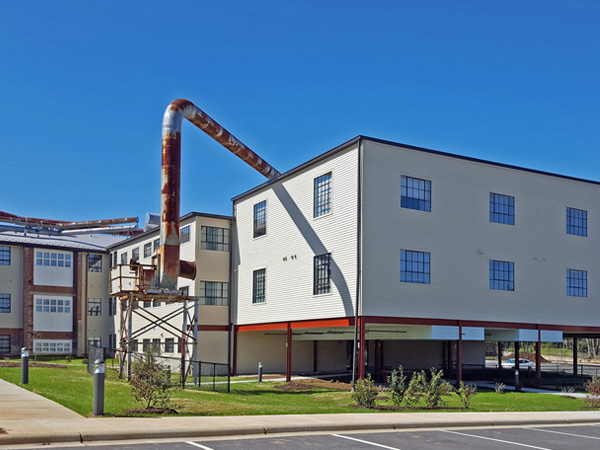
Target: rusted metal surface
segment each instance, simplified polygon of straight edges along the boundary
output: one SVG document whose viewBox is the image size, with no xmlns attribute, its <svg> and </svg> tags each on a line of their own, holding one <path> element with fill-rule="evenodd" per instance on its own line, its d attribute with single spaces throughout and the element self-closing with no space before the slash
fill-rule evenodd
<svg viewBox="0 0 600 450">
<path fill-rule="evenodd" d="M 137 223 L 139 218 L 135 217 L 110 219 L 106 219 L 89 221 L 79 221 L 79 222 L 55 220 L 21 216 L 6 212 L 0 210 L 0 222 L 14 223 L 20 225 L 43 226 L 49 226 L 62 229 L 85 228 L 92 228 L 101 227 L 118 224 Z"/>
<path fill-rule="evenodd" d="M 267 178 L 272 180 L 281 174 L 204 112 L 189 101 L 184 99 L 179 99 L 170 103 L 165 112 L 163 120 L 162 135 L 161 202 L 161 218 L 160 239 L 161 245 L 157 251 L 159 258 L 159 284 L 161 288 L 170 289 L 177 289 L 177 279 L 180 274 L 179 249 L 180 183 L 181 148 L 181 128 L 184 117 Z"/>
</svg>

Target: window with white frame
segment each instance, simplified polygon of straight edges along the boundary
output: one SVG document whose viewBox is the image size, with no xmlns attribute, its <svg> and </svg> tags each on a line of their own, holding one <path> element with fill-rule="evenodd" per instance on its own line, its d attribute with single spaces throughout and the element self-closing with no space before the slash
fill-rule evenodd
<svg viewBox="0 0 600 450">
<path fill-rule="evenodd" d="M 253 290 L 252 303 L 265 303 L 265 292 L 266 270 L 264 269 L 260 269 L 253 272 Z"/>
<path fill-rule="evenodd" d="M 160 239 L 155 239 L 153 242 L 153 251 L 156 252 L 156 251 L 160 246 Z"/>
<path fill-rule="evenodd" d="M 89 254 L 88 259 L 88 271 L 91 272 L 102 272 L 102 255 L 94 254 Z"/>
<path fill-rule="evenodd" d="M 0 335 L 0 354 L 6 354 L 11 352 L 11 336 L 9 335 Z"/>
<path fill-rule="evenodd" d="M 174 353 L 175 347 L 175 342 L 174 338 L 165 338 L 165 353 Z"/>
<path fill-rule="evenodd" d="M 401 207 L 405 208 L 431 212 L 431 182 L 432 181 L 405 176 L 401 176 Z"/>
<path fill-rule="evenodd" d="M 201 226 L 201 249 L 205 250 L 224 251 L 229 251 L 230 237 L 230 229 L 207 226 Z"/>
<path fill-rule="evenodd" d="M 0 265 L 10 265 L 11 263 L 11 247 L 9 246 L 0 246 Z"/>
<path fill-rule="evenodd" d="M 47 251 L 36 251 L 36 265 L 39 266 L 62 267 L 67 268 L 71 267 L 71 254 Z"/>
<path fill-rule="evenodd" d="M 36 312 L 50 313 L 65 314 L 71 314 L 71 304 L 72 300 L 68 299 L 50 298 L 36 298 L 35 301 L 36 308 Z"/>
<path fill-rule="evenodd" d="M 224 282 L 217 282 L 201 281 L 199 287 L 199 304 L 203 305 L 226 306 L 228 305 L 228 283 Z"/>
<path fill-rule="evenodd" d="M 426 252 L 406 250 L 401 250 L 400 267 L 400 281 L 402 282 L 424 284 L 430 284 L 430 253 Z"/>
<path fill-rule="evenodd" d="M 139 261 L 140 256 L 139 247 L 135 247 L 137 248 L 132 249 L 132 259 Z"/>
<path fill-rule="evenodd" d="M 143 249 L 144 247 L 144 257 L 146 258 L 151 256 L 152 254 L 152 243 L 145 243 Z"/>
<path fill-rule="evenodd" d="M 72 340 L 52 340 L 48 339 L 44 340 L 40 339 L 36 339 L 33 341 L 34 345 L 34 353 L 65 354 L 70 354 L 72 351 Z"/>
<path fill-rule="evenodd" d="M 314 266 L 313 289 L 313 295 L 326 294 L 331 292 L 331 255 L 329 252 L 328 254 L 318 255 L 314 257 Z"/>
<path fill-rule="evenodd" d="M 101 316 L 102 314 L 102 299 L 100 298 L 89 298 L 88 301 L 88 316 Z"/>
<path fill-rule="evenodd" d="M 587 297 L 587 270 L 567 269 L 566 278 L 566 292 L 567 296 L 582 297 Z"/>
<path fill-rule="evenodd" d="M 566 230 L 567 234 L 578 236 L 587 237 L 587 211 L 579 209 L 567 207 L 566 214 Z"/>
<path fill-rule="evenodd" d="M 65 332 L 73 332 L 73 298 L 69 296 L 49 295 L 34 295 L 33 331 Z"/>
<path fill-rule="evenodd" d="M 266 200 L 254 205 L 253 227 L 254 233 L 254 238 L 262 236 L 266 234 Z"/>
<path fill-rule="evenodd" d="M 500 290 L 513 291 L 515 290 L 514 283 L 514 262 L 491 260 L 489 262 L 489 289 L 494 290 Z"/>
<path fill-rule="evenodd" d="M 0 313 L 11 313 L 11 294 L 7 293 L 0 293 Z"/>
<path fill-rule="evenodd" d="M 128 264 L 128 256 L 126 251 L 121 254 L 121 259 L 120 263 L 123 264 Z"/>
<path fill-rule="evenodd" d="M 183 286 L 185 287 L 180 287 L 179 290 L 180 291 L 182 296 L 189 296 L 189 286 Z"/>
<path fill-rule="evenodd" d="M 189 225 L 180 229 L 180 240 L 181 244 L 183 244 L 189 242 L 191 238 L 191 234 L 190 227 Z"/>
<path fill-rule="evenodd" d="M 331 172 L 314 179 L 314 217 L 325 215 L 331 212 L 331 188 L 332 174 Z"/>
</svg>

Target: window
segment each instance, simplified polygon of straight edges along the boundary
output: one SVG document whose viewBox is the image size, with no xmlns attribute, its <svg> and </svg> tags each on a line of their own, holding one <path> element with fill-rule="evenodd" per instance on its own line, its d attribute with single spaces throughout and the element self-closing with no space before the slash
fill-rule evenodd
<svg viewBox="0 0 600 450">
<path fill-rule="evenodd" d="M 88 257 L 88 271 L 91 272 L 102 272 L 102 255 L 92 254 L 91 253 Z"/>
<path fill-rule="evenodd" d="M 39 250 L 36 254 L 36 266 L 43 266 L 66 267 L 71 267 L 71 254 L 60 253 L 52 252 L 39 252 Z"/>
<path fill-rule="evenodd" d="M 0 313 L 11 313 L 11 295 L 6 293 L 0 293 Z"/>
<path fill-rule="evenodd" d="M 134 339 L 132 342 L 132 352 L 133 352 L 137 353 L 139 350 L 139 343 L 138 339 Z"/>
<path fill-rule="evenodd" d="M 262 236 L 266 234 L 266 201 L 263 201 L 254 205 L 254 238 Z"/>
<path fill-rule="evenodd" d="M 512 225 L 514 225 L 514 197 L 495 193 L 490 193 L 489 204 L 489 221 L 491 222 Z"/>
<path fill-rule="evenodd" d="M 567 207 L 566 220 L 566 230 L 567 234 L 585 237 L 587 237 L 587 211 L 578 209 L 572 208 Z"/>
<path fill-rule="evenodd" d="M 185 296 L 189 296 L 189 287 L 187 286 L 179 288 L 181 295 Z"/>
<path fill-rule="evenodd" d="M 113 297 L 109 298 L 109 316 L 115 316 L 117 313 L 117 297 Z"/>
<path fill-rule="evenodd" d="M 430 253 L 426 252 L 422 252 L 405 250 L 401 250 L 400 271 L 400 281 L 409 283 L 430 284 Z"/>
<path fill-rule="evenodd" d="M 266 273 L 265 269 L 261 269 L 253 271 L 253 292 L 252 303 L 265 303 L 265 277 Z"/>
<path fill-rule="evenodd" d="M 327 214 L 331 212 L 331 184 L 332 174 L 330 173 L 317 177 L 314 181 L 314 217 L 318 217 Z"/>
<path fill-rule="evenodd" d="M 314 256 L 314 267 L 313 290 L 313 295 L 325 294 L 330 293 L 331 289 L 331 253 L 321 255 Z"/>
<path fill-rule="evenodd" d="M 6 353 L 10 353 L 11 349 L 11 336 L 9 335 L 0 335 L 0 354 Z"/>
<path fill-rule="evenodd" d="M 36 312 L 55 313 L 71 314 L 71 300 L 63 299 L 35 298 L 35 302 L 36 308 Z"/>
<path fill-rule="evenodd" d="M 117 252 L 114 252 L 109 255 L 109 263 L 111 264 L 111 268 L 112 267 L 116 266 L 117 262 Z"/>
<path fill-rule="evenodd" d="M 101 308 L 102 304 L 102 299 L 98 298 L 89 298 L 88 301 L 88 316 L 101 316 L 102 314 Z"/>
<path fill-rule="evenodd" d="M 401 176 L 401 207 L 406 208 L 424 211 L 431 211 L 431 181 L 404 176 Z"/>
<path fill-rule="evenodd" d="M 101 337 L 94 336 L 96 337 L 88 337 L 88 346 L 95 347 L 101 347 L 102 345 L 102 341 Z"/>
<path fill-rule="evenodd" d="M 139 247 L 135 247 L 137 248 L 132 249 L 132 259 L 139 261 L 139 256 L 140 252 L 139 251 Z"/>
<path fill-rule="evenodd" d="M 143 306 L 144 308 L 148 308 L 152 307 L 152 301 L 145 301 L 143 302 Z"/>
<path fill-rule="evenodd" d="M 161 347 L 161 339 L 159 338 L 156 338 L 152 339 L 152 349 L 156 352 L 160 353 Z"/>
<path fill-rule="evenodd" d="M 152 243 L 145 243 L 143 249 L 144 247 L 144 257 L 146 258 L 151 256 L 152 252 Z"/>
<path fill-rule="evenodd" d="M 125 252 L 121 254 L 121 264 L 126 264 L 128 263 L 127 252 Z"/>
<path fill-rule="evenodd" d="M 182 228 L 180 232 L 180 240 L 181 244 L 186 243 L 190 241 L 190 226 L 185 226 L 187 227 Z"/>
<path fill-rule="evenodd" d="M 229 251 L 229 229 L 220 228 L 207 226 L 201 226 L 201 249 L 206 250 L 225 251 Z"/>
<path fill-rule="evenodd" d="M 174 338 L 166 338 L 165 341 L 165 353 L 173 353 L 174 351 Z"/>
<path fill-rule="evenodd" d="M 0 246 L 0 265 L 10 265 L 11 263 L 11 247 L 7 246 Z"/>
<path fill-rule="evenodd" d="M 514 291 L 514 263 L 505 261 L 489 260 L 489 289 L 496 290 Z"/>
<path fill-rule="evenodd" d="M 203 305 L 228 306 L 228 283 L 224 282 L 215 282 L 201 281 L 199 288 L 200 289 L 199 296 L 199 304 Z"/>
<path fill-rule="evenodd" d="M 567 269 L 566 278 L 566 292 L 567 296 L 582 297 L 587 297 L 587 271 L 583 270 L 571 269 Z"/>
<path fill-rule="evenodd" d="M 145 352 L 149 351 L 151 348 L 151 340 L 148 338 L 142 340 L 142 351 Z"/>
<path fill-rule="evenodd" d="M 160 246 L 160 239 L 155 239 L 153 242 L 153 251 L 156 252 L 156 251 Z"/>
<path fill-rule="evenodd" d="M 39 340 L 35 339 L 34 342 L 34 353 L 47 353 L 70 354 L 72 351 L 72 340 Z"/>
</svg>

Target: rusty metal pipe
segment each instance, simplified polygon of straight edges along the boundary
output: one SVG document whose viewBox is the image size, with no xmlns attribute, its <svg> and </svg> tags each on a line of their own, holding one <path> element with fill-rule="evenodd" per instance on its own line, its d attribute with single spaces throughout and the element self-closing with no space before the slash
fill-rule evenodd
<svg viewBox="0 0 600 450">
<path fill-rule="evenodd" d="M 163 118 L 162 135 L 161 198 L 161 216 L 160 239 L 161 244 L 157 252 L 159 256 L 160 274 L 159 284 L 161 288 L 170 289 L 177 289 L 177 279 L 180 273 L 179 250 L 180 187 L 181 159 L 181 128 L 184 117 L 259 172 L 269 179 L 275 178 L 281 174 L 190 101 L 183 99 L 178 99 L 170 103 L 166 110 Z"/>
</svg>

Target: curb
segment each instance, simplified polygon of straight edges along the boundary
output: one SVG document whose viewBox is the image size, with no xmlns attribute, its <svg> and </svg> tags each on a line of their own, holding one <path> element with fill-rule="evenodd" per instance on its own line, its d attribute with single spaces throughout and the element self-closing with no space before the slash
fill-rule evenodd
<svg viewBox="0 0 600 450">
<path fill-rule="evenodd" d="M 582 417 L 580 418 L 533 418 L 529 420 L 504 419 L 492 420 L 486 418 L 471 420 L 443 420 L 427 422 L 417 422 L 413 423 L 392 421 L 376 423 L 347 424 L 322 423 L 278 425 L 260 425 L 214 428 L 201 430 L 194 427 L 162 428 L 134 430 L 86 431 L 63 433 L 42 433 L 0 434 L 0 446 L 20 444 L 77 443 L 123 440 L 137 440 L 157 438 L 165 439 L 214 437 L 221 436 L 227 437 L 257 435 L 273 435 L 287 433 L 328 432 L 342 432 L 380 430 L 392 431 L 397 430 L 442 428 L 446 429 L 472 427 L 495 427 L 541 425 L 567 425 L 600 423 L 600 419 L 596 417 Z"/>
</svg>

